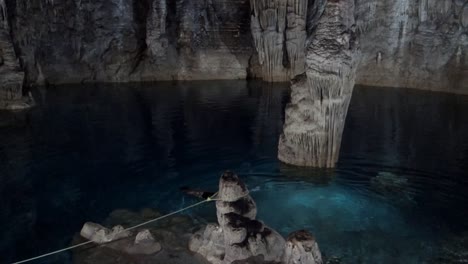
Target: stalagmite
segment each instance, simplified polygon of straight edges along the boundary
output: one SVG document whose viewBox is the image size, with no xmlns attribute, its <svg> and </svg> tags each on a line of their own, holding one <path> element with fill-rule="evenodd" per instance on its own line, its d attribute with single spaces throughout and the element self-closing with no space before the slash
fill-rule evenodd
<svg viewBox="0 0 468 264">
<path fill-rule="evenodd" d="M 252 14 L 251 19 L 251 30 L 260 66 L 260 72 L 256 74 L 263 78 L 263 80 L 272 82 L 277 81 L 289 81 L 292 77 L 304 72 L 304 67 L 306 32 L 307 0 L 278 0 L 274 1 L 264 0 L 252 0 L 251 3 Z"/>
<path fill-rule="evenodd" d="M 328 1 L 307 49 L 306 66 L 306 72 L 293 80 L 291 96 L 291 100 L 286 109 L 285 123 L 282 136 L 280 137 L 278 158 L 285 163 L 302 166 L 325 167 L 333 167 L 337 161 L 346 115 L 351 97 L 354 84 L 357 61 L 357 45 L 355 36 L 354 1 L 349 0 L 341 1 Z"/>
</svg>

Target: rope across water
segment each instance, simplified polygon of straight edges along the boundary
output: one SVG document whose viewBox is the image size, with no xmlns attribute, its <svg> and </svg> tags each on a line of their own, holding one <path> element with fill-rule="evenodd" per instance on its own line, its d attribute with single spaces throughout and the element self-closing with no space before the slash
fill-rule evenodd
<svg viewBox="0 0 468 264">
<path fill-rule="evenodd" d="M 125 229 L 117 233 L 118 234 L 127 231 L 132 230 L 145 225 L 155 222 L 168 217 L 179 213 L 186 210 L 196 207 L 205 203 L 213 201 L 217 201 L 219 199 L 214 199 L 215 195 L 216 197 L 218 193 L 217 191 L 216 193 L 209 197 L 207 199 L 191 205 L 170 213 L 147 221 L 131 227 Z M 86 245 L 93 243 L 93 241 L 88 241 L 78 244 L 51 252 L 38 256 L 20 261 L 12 263 L 13 264 L 27 263 L 28 262 L 39 259 L 56 254 Z M 109 241 L 108 243 L 112 242 L 113 241 Z"/>
</svg>

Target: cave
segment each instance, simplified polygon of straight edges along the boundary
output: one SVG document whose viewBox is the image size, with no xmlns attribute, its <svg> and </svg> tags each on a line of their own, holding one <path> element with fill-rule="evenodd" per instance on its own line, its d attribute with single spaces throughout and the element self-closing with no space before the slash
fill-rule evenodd
<svg viewBox="0 0 468 264">
<path fill-rule="evenodd" d="M 0 0 L 0 198 L 5 201 L 0 213 L 0 224 L 5 231 L 0 242 L 1 261 L 13 263 L 84 242 L 83 248 L 42 257 L 38 263 L 286 263 L 464 263 L 468 254 L 467 170 L 468 158 L 468 0 L 134 0 Z M 113 243 L 114 232 L 185 207 L 207 198 L 207 205 L 188 210 Z M 230 180 L 243 182 L 242 197 L 208 200 Z M 86 222 L 88 230 L 80 235 L 79 230 Z M 107 239 L 106 245 L 95 246 Z"/>
</svg>

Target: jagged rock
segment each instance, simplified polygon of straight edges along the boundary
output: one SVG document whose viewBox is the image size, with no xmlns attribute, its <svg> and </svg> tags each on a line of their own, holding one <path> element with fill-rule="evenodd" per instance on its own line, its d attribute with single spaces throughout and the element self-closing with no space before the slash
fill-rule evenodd
<svg viewBox="0 0 468 264">
<path fill-rule="evenodd" d="M 81 236 L 96 243 L 101 244 L 107 243 L 111 241 L 131 236 L 131 232 L 123 230 L 125 229 L 121 226 L 115 226 L 111 230 L 100 225 L 92 222 L 88 222 L 84 224 L 84 225 L 80 233 Z"/>
<path fill-rule="evenodd" d="M 139 232 L 136 237 L 135 240 L 135 244 L 146 243 L 150 243 L 155 241 L 155 240 L 151 233 L 148 229 L 146 229 L 144 230 Z"/>
<path fill-rule="evenodd" d="M 218 195 L 220 200 L 226 202 L 234 202 L 248 195 L 248 191 L 244 183 L 239 179 L 237 175 L 232 172 L 226 171 L 221 177 L 219 184 L 219 191 Z"/>
<path fill-rule="evenodd" d="M 127 253 L 132 254 L 142 254 L 149 255 L 157 253 L 157 252 L 161 251 L 162 248 L 160 243 L 156 242 L 150 231 L 146 229 L 139 232 L 136 237 L 133 245 L 129 245 L 124 249 Z"/>
<path fill-rule="evenodd" d="M 307 68 L 305 74 L 298 76 L 293 82 L 291 89 L 291 98 L 286 110 L 284 129 L 279 141 L 278 158 L 285 163 L 302 166 L 323 167 L 334 167 L 338 159 L 341 138 L 348 108 L 354 85 L 358 54 L 356 36 L 354 30 L 354 1 L 350 0 L 342 1 L 328 1 L 323 14 L 318 22 L 307 50 L 307 57 L 306 62 Z"/>
<path fill-rule="evenodd" d="M 254 202 L 251 198 L 246 187 L 240 179 L 233 173 L 228 171 L 223 174 L 220 179 L 219 200 L 225 198 L 229 201 L 218 201 L 217 206 L 218 224 L 209 224 L 204 228 L 193 235 L 189 243 L 189 249 L 200 254 L 213 264 L 248 263 L 279 263 L 282 259 L 286 242 L 282 236 L 262 222 L 255 219 L 255 214 L 249 214 L 249 212 L 256 211 L 256 206 Z M 304 244 L 302 248 L 309 246 L 307 241 L 301 240 Z M 315 243 L 314 254 L 320 254 Z M 233 209 L 235 203 L 238 207 Z M 233 201 L 236 197 L 239 200 Z"/>
<path fill-rule="evenodd" d="M 285 250 L 283 257 L 283 264 L 321 264 L 323 263 L 320 251 L 316 242 L 313 236 L 308 232 L 304 230 L 302 230 L 291 233 L 288 237 Z"/>
</svg>

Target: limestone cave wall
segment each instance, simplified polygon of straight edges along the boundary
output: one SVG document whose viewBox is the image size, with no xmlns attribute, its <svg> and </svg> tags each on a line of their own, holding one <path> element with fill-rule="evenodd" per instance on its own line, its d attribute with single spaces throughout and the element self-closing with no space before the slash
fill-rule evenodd
<svg viewBox="0 0 468 264">
<path fill-rule="evenodd" d="M 2 26 L 0 37 L 2 52 L 0 71 L 6 73 L 6 53 L 15 55 L 20 60 L 13 60 L 24 73 L 26 84 L 94 82 L 124 82 L 131 81 L 258 78 L 268 81 L 286 81 L 305 71 L 306 48 L 313 38 L 315 28 L 324 10 L 326 0 L 202 0 L 198 1 L 180 0 L 1 0 L 1 12 Z M 358 84 L 417 88 L 464 93 L 468 93 L 468 0 L 355 0 L 356 30 L 360 44 L 361 57 L 356 80 Z"/>
<path fill-rule="evenodd" d="M 429 90 L 438 90 L 456 93 L 468 93 L 468 0 L 396 0 L 392 1 L 372 0 L 356 0 L 356 26 L 360 36 L 360 45 L 363 52 L 357 78 L 357 83 L 373 86 L 408 87 Z"/>
</svg>

